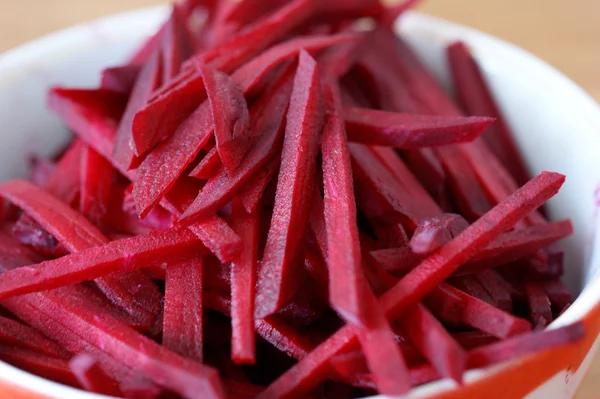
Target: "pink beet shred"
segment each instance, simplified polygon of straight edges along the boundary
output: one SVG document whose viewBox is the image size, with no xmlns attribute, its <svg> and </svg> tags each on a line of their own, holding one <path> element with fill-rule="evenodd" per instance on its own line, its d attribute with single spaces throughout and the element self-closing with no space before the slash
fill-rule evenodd
<svg viewBox="0 0 600 399">
<path fill-rule="evenodd" d="M 378 0 L 178 0 L 164 21 L 125 62 L 102 70 L 98 88 L 51 88 L 47 104 L 76 137 L 53 158 L 31 155 L 29 180 L 16 179 L 0 184 L 0 224 L 0 360 L 45 378 L 94 393 L 131 398 L 339 398 L 408 394 L 412 388 L 446 377 L 461 383 L 467 370 L 486 367 L 564 345 L 576 345 L 585 333 L 582 323 L 545 330 L 575 299 L 561 278 L 569 266 L 559 241 L 574 233 L 571 220 L 551 220 L 540 208 L 559 191 L 566 177 L 545 171 L 531 179 L 511 130 L 480 67 L 476 50 L 463 43 L 452 43 L 446 52 L 458 102 L 454 101 L 405 40 L 391 29 L 395 20 L 419 1 L 409 0 L 390 8 Z"/>
</svg>

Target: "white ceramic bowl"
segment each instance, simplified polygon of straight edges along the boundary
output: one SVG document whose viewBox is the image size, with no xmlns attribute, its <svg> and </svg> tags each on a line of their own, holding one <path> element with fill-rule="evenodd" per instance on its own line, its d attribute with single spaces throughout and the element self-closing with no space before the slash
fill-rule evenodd
<svg viewBox="0 0 600 399">
<path fill-rule="evenodd" d="M 470 45 L 483 68 L 505 114 L 517 135 L 519 146 L 524 153 L 531 171 L 551 170 L 567 174 L 567 181 L 559 195 L 551 201 L 549 208 L 553 219 L 572 218 L 576 233 L 562 244 L 566 250 L 567 282 L 571 289 L 581 293 L 571 308 L 554 323 L 554 327 L 586 318 L 589 337 L 577 356 L 586 359 L 575 359 L 571 370 L 559 370 L 534 383 L 538 388 L 527 396 L 531 398 L 570 398 L 581 380 L 597 346 L 600 290 L 600 279 L 596 277 L 600 263 L 599 242 L 596 236 L 597 211 L 600 201 L 600 108 L 588 95 L 562 74 L 538 59 L 514 46 L 477 31 L 417 13 L 410 13 L 402 21 L 398 28 L 416 48 L 426 62 L 445 83 L 450 83 L 444 56 L 445 44 L 460 38 Z M 69 137 L 62 123 L 45 109 L 46 90 L 53 85 L 84 86 L 92 87 L 98 83 L 100 69 L 122 62 L 141 40 L 153 32 L 166 15 L 166 8 L 161 7 L 132 12 L 74 27 L 38 40 L 0 56 L 0 117 L 3 143 L 0 147 L 0 180 L 25 174 L 27 154 L 50 155 Z M 0 362 L 0 385 L 4 398 L 18 398 L 97 399 L 101 396 L 81 392 L 37 377 Z M 464 387 L 459 393 L 451 381 L 441 381 L 418 388 L 410 397 L 479 397 Z M 466 388 L 484 385 L 523 362 L 519 361 L 483 370 L 470 371 L 467 376 Z M 500 397 L 489 391 L 487 398 Z"/>
</svg>

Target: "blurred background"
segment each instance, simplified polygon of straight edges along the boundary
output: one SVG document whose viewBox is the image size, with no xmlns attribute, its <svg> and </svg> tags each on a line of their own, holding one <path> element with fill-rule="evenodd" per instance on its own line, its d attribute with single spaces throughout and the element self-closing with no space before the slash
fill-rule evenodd
<svg viewBox="0 0 600 399">
<path fill-rule="evenodd" d="M 600 24 L 600 0 L 425 0 L 419 10 L 477 28 L 517 44 L 540 57 L 564 72 L 600 101 Z M 0 25 L 4 34 L 0 36 L 0 52 L 45 34 L 70 25 L 118 12 L 165 3 L 169 0 L 105 0 L 101 1 L 71 0 L 1 0 Z M 391 2 L 399 0 L 386 0 Z"/>
<path fill-rule="evenodd" d="M 473 27 L 512 42 L 538 56 L 564 72 L 600 102 L 600 0 L 427 0 L 419 7 L 421 11 Z M 3 33 L 0 37 L 0 53 L 48 33 L 82 22 L 119 12 L 161 4 L 167 0 L 106 0 L 100 1 L 78 0 L 1 0 L 0 24 Z M 600 399 L 600 359 L 599 355 L 579 392 L 576 399 Z"/>
</svg>

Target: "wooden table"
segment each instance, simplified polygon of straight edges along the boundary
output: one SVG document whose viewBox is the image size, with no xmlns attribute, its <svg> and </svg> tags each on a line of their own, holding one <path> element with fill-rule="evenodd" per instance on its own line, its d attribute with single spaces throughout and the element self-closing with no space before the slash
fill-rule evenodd
<svg viewBox="0 0 600 399">
<path fill-rule="evenodd" d="M 431 0 L 419 8 L 423 11 L 474 27 L 515 43 L 544 59 L 564 72 L 600 101 L 600 0 L 526 0 Z M 78 0 L 20 0 L 7 2 L 3 6 L 0 15 L 0 51 L 8 49 L 47 33 L 81 22 L 118 12 L 164 3 L 158 0 L 106 0 L 100 1 Z M 579 392 L 576 399 L 600 399 L 600 360 L 599 356 Z"/>
</svg>

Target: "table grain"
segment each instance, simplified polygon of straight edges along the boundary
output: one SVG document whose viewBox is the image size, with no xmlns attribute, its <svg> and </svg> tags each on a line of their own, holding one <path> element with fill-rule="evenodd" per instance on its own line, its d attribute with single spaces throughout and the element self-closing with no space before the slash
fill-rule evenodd
<svg viewBox="0 0 600 399">
<path fill-rule="evenodd" d="M 600 102 L 600 0 L 431 0 L 418 7 L 421 11 L 473 27 L 514 43 L 545 60 L 569 76 Z M 115 13 L 165 3 L 157 0 L 105 0 L 101 1 L 79 0 L 2 0 L 2 11 L 0 15 L 0 51 L 4 51 L 48 33 L 82 22 Z M 600 399 L 600 356 L 598 356 L 575 399 Z"/>
</svg>

